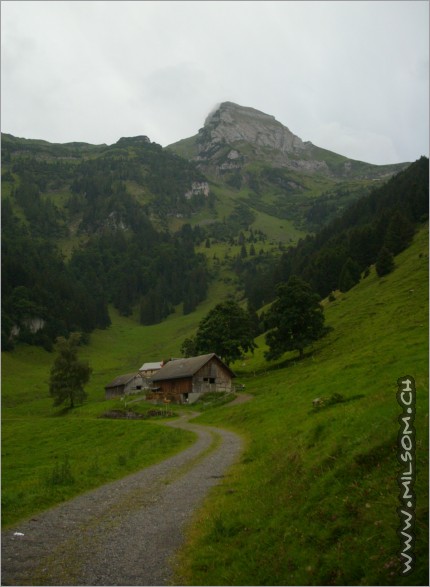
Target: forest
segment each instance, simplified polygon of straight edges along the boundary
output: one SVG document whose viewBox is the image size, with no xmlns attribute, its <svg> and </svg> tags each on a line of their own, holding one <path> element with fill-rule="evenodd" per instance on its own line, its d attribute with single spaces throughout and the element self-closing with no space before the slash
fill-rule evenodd
<svg viewBox="0 0 430 587">
<path fill-rule="evenodd" d="M 429 159 L 422 156 L 418 161 L 391 178 L 386 184 L 373 190 L 369 194 L 350 204 L 344 212 L 316 233 L 307 236 L 282 254 L 280 258 L 263 256 L 253 256 L 235 261 L 235 269 L 240 277 L 247 299 L 254 307 L 259 308 L 273 300 L 277 285 L 288 281 L 291 276 L 298 276 L 311 285 L 312 289 L 323 298 L 330 295 L 336 290 L 347 291 L 367 275 L 370 265 L 376 263 L 383 248 L 394 256 L 408 247 L 417 227 L 428 220 Z"/>
<path fill-rule="evenodd" d="M 193 208 L 208 205 L 199 198 L 184 198 L 190 183 L 204 179 L 192 164 L 152 143 L 145 137 L 120 139 L 116 145 L 94 149 L 63 145 L 58 146 L 6 137 L 2 144 L 3 171 L 2 176 L 2 349 L 11 349 L 17 340 L 51 349 L 56 338 L 74 331 L 89 333 L 96 328 L 106 328 L 110 323 L 108 305 L 112 304 L 124 315 L 129 315 L 139 307 L 138 318 L 142 324 L 158 323 L 181 303 L 185 314 L 191 312 L 207 294 L 207 270 L 205 257 L 194 252 L 194 240 L 197 234 L 187 223 L 173 235 L 163 228 L 163 220 L 167 214 L 189 214 Z M 60 246 L 61 241 L 75 243 L 69 255 L 65 255 Z M 130 192 L 137 187 L 148 196 L 142 203 Z"/>
<path fill-rule="evenodd" d="M 78 331 L 88 335 L 95 329 L 110 326 L 109 305 L 113 305 L 124 317 L 132 315 L 143 325 L 157 324 L 178 307 L 188 315 L 206 298 L 211 274 L 207 255 L 196 251 L 196 246 L 205 242 L 237 242 L 242 246 L 241 253 L 228 261 L 238 279 L 238 296 L 254 311 L 273 301 L 277 286 L 296 276 L 302 279 L 322 298 L 334 295 L 335 290 L 347 291 L 363 278 L 382 254 L 387 269 L 393 266 L 393 258 L 408 246 L 418 225 L 428 219 L 428 159 L 423 157 L 390 179 L 349 204 L 340 215 L 333 216 L 330 193 L 324 194 L 310 208 L 309 221 L 316 229 L 298 242 L 275 252 L 262 251 L 258 243 L 265 238 L 264 232 L 251 228 L 259 212 L 242 199 L 233 200 L 231 211 L 221 219 L 214 209 L 216 199 L 213 194 L 195 193 L 189 188 L 207 179 L 193 163 L 141 136 L 121 139 L 112 146 L 75 143 L 59 145 L 2 135 L 2 350 L 11 350 L 18 341 L 39 345 L 51 351 L 56 338 Z M 193 214 L 206 211 L 211 222 L 192 222 Z M 180 218 L 175 230 L 169 229 L 169 218 Z M 338 196 L 347 199 L 351 196 L 340 187 Z M 294 201 L 287 200 L 280 217 Z M 250 235 L 245 243 L 244 231 Z"/>
</svg>

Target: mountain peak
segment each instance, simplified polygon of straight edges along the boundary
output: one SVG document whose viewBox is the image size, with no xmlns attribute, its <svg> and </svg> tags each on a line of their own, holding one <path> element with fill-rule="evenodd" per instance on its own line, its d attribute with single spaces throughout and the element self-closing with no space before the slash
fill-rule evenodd
<svg viewBox="0 0 430 587">
<path fill-rule="evenodd" d="M 277 168 L 283 168 L 306 174 L 319 174 L 330 177 L 386 178 L 403 168 L 408 164 L 400 164 L 392 166 L 377 166 L 349 159 L 343 156 L 318 147 L 309 141 L 304 142 L 301 138 L 294 134 L 273 116 L 253 108 L 239 105 L 228 100 L 216 105 L 208 115 L 203 126 L 196 135 L 170 146 L 177 153 L 196 162 L 199 168 L 205 173 L 213 173 L 218 176 L 228 173 L 240 173 L 250 165 L 255 162 Z"/>
<path fill-rule="evenodd" d="M 211 118 L 219 118 L 225 116 L 230 116 L 234 117 L 239 116 L 244 116 L 275 120 L 275 117 L 267 114 L 254 108 L 249 107 L 240 105 L 230 101 L 226 101 L 216 105 L 212 110 L 207 117 L 205 121 L 205 125 L 211 122 Z"/>
<path fill-rule="evenodd" d="M 300 151 L 306 148 L 302 140 L 279 122 L 274 117 L 253 108 L 243 106 L 230 102 L 223 102 L 212 110 L 205 121 L 204 127 L 199 132 L 201 136 L 201 143 L 210 143 L 212 149 L 216 143 L 222 143 L 233 144 L 237 142 L 245 142 L 259 147 L 275 149 L 283 153 L 292 153 Z"/>
</svg>

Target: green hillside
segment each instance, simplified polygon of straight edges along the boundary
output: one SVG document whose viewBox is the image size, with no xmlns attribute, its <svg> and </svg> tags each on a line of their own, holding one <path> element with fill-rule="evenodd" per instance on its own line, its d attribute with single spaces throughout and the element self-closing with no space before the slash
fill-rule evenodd
<svg viewBox="0 0 430 587">
<path fill-rule="evenodd" d="M 240 462 L 223 484 L 215 490 L 189 533 L 189 541 L 181 556 L 177 577 L 178 584 L 209 585 L 373 585 L 427 585 L 428 555 L 428 230 L 421 230 L 411 247 L 396 258 L 396 271 L 381 280 L 372 268 L 370 275 L 346 294 L 337 293 L 337 301 L 325 304 L 327 322 L 334 330 L 318 343 L 305 360 L 298 362 L 294 353 L 275 365 L 268 365 L 263 358 L 264 342 L 252 356 L 234 366 L 255 400 L 235 407 L 222 408 L 199 418 L 200 422 L 226 426 L 242 433 L 247 439 L 247 449 Z M 397 378 L 412 374 L 417 384 L 416 453 L 417 473 L 416 571 L 407 578 L 400 578 L 397 555 L 400 549 L 396 530 L 400 526 L 397 514 L 398 500 L 396 445 L 401 410 L 396 400 Z M 312 399 L 340 394 L 344 401 L 319 409 L 313 409 Z"/>
<path fill-rule="evenodd" d="M 196 135 L 167 146 L 167 150 L 193 162 L 209 178 L 212 190 L 214 185 L 221 189 L 221 199 L 232 190 L 236 191 L 236 199 L 251 209 L 257 218 L 261 213 L 292 222 L 296 228 L 307 232 L 316 230 L 325 225 L 349 204 L 409 165 L 405 163 L 393 165 L 375 165 L 351 159 L 303 141 L 272 116 L 251 108 L 225 101 L 211 112 Z M 217 200 L 215 210 L 220 204 Z"/>
<path fill-rule="evenodd" d="M 221 282 L 212 285 L 208 299 L 201 304 L 196 312 L 184 316 L 180 307 L 160 325 L 140 326 L 134 317 L 124 317 L 110 307 L 112 323 L 108 330 L 97 330 L 92 333 L 90 344 L 81 347 L 78 357 L 89 362 L 93 372 L 86 389 L 89 397 L 87 402 L 71 411 L 52 407 L 52 400 L 49 396 L 49 377 L 55 354 L 36 346 L 20 344 L 11 352 L 2 352 L 2 525 L 7 526 L 82 492 L 123 476 L 163 459 L 189 445 L 193 439 L 193 434 L 163 427 L 155 427 L 152 421 L 99 420 L 99 416 L 111 408 L 123 408 L 124 404 L 118 400 L 105 401 L 104 387 L 118 375 L 137 371 L 143 363 L 179 356 L 182 341 L 193 334 L 199 322 L 214 305 L 231 293 L 231 287 Z M 66 477 L 53 484 L 54 474 L 63 468 L 70 472 L 71 480 Z M 150 406 L 139 404 L 144 413 Z"/>
<path fill-rule="evenodd" d="M 234 429 L 247 437 L 247 449 L 238 465 L 213 494 L 191 529 L 189 546 L 182 554 L 178 584 L 426 584 L 427 555 L 428 455 L 428 230 L 419 230 L 412 246 L 396 258 L 396 271 L 380 280 L 374 271 L 346 294 L 337 293 L 335 302 L 325 302 L 326 322 L 334 328 L 301 363 L 294 353 L 271 365 L 263 359 L 264 343 L 261 337 L 255 354 L 232 366 L 254 401 L 234 407 L 219 407 L 199 419 Z M 117 375 L 138 368 L 142 362 L 177 355 L 183 339 L 191 335 L 212 305 L 227 295 L 228 287 L 220 282 L 214 284 L 208 299 L 192 315 L 172 314 L 162 325 L 140 326 L 134 320 L 112 312 L 112 327 L 94 332 L 89 345 L 82 347 L 81 357 L 89 360 L 94 372 L 89 385 L 89 402 L 67 414 L 53 408 L 48 393 L 49 370 L 55 356 L 39 348 L 22 345 L 2 356 L 2 410 L 3 524 L 8 524 L 72 495 L 160 459 L 190 442 L 192 438 L 156 428 L 153 423 L 143 423 L 144 442 L 138 441 L 140 423 L 97 419 L 113 403 L 104 401 L 104 385 Z M 418 389 L 417 426 L 417 571 L 405 581 L 398 577 L 396 563 L 399 544 L 396 534 L 398 500 L 396 446 L 400 410 L 395 398 L 397 378 L 407 374 L 414 376 Z M 315 411 L 311 400 L 339 393 L 345 401 Z M 59 472 L 63 471 L 64 484 L 54 484 Z M 67 483 L 67 470 L 79 483 Z"/>
<path fill-rule="evenodd" d="M 2 496 L 2 523 L 5 527 L 80 493 L 154 463 L 191 444 L 194 435 L 158 426 L 156 420 L 125 421 L 100 418 L 108 409 L 125 407 L 121 400 L 105 401 L 105 385 L 117 376 L 137 371 L 142 363 L 179 357 L 183 341 L 195 335 L 201 321 L 216 304 L 232 298 L 250 311 L 259 347 L 231 366 L 253 401 L 210 409 L 199 420 L 237 430 L 246 440 L 246 452 L 197 516 L 179 560 L 177 583 L 201 585 L 428 584 L 428 159 L 423 158 L 408 166 L 367 166 L 294 139 L 288 157 L 269 146 L 279 133 L 279 122 L 272 134 L 249 118 L 250 108 L 242 110 L 237 125 L 211 126 L 226 136 L 249 136 L 255 125 L 264 141 L 232 144 L 207 130 L 199 135 L 207 161 L 196 164 L 142 137 L 122 138 L 115 145 L 53 144 L 2 135 L 2 350 Z M 277 285 L 302 277 L 324 300 L 327 333 L 298 360 L 297 353 L 286 353 L 277 361 L 267 362 L 264 332 L 275 326 L 266 310 L 276 296 Z M 400 407 L 396 401 L 397 379 L 406 375 L 414 377 L 417 387 L 416 443 L 416 571 L 407 578 L 399 576 L 398 464 L 396 454 Z M 53 408 L 48 386 L 55 338 L 78 330 L 84 334 L 78 355 L 92 366 L 87 402 L 73 409 Z M 394 271 L 378 278 L 380 258 L 394 259 Z M 194 157 L 192 140 L 181 142 L 181 156 Z M 144 413 L 149 407 L 142 401 L 135 409 Z"/>
<path fill-rule="evenodd" d="M 270 271 L 283 248 L 297 244 L 300 239 L 328 224 L 353 202 L 387 180 L 392 174 L 409 165 L 374 166 L 350 160 L 310 145 L 290 157 L 293 167 L 284 166 L 281 151 L 244 140 L 233 147 L 224 141 L 211 156 L 210 133 L 206 132 L 207 143 L 204 160 L 190 160 L 141 136 L 120 138 L 114 145 L 91 145 L 83 143 L 57 144 L 2 135 L 2 350 L 12 349 L 15 343 L 23 342 L 42 346 L 50 351 L 57 337 L 77 330 L 87 333 L 110 325 L 108 306 L 112 306 L 124 316 L 134 315 L 139 322 L 147 325 L 162 322 L 180 303 L 184 314 L 192 313 L 206 297 L 210 280 L 207 260 L 211 253 L 201 246 L 208 241 L 224 247 L 236 245 L 244 232 L 258 255 L 263 250 L 265 268 Z M 240 275 L 240 287 L 249 299 L 249 278 L 238 265 L 235 269 Z M 262 129 L 266 134 L 272 127 L 271 117 L 265 117 L 271 123 Z M 235 124 L 245 124 L 240 116 Z M 250 272 L 262 269 L 252 266 Z"/>
</svg>

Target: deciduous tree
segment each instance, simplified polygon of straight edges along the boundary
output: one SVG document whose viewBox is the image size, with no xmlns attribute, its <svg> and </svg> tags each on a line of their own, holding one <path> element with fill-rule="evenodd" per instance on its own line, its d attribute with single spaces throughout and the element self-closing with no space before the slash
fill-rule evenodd
<svg viewBox="0 0 430 587">
<path fill-rule="evenodd" d="M 265 353 L 266 358 L 270 360 L 279 358 L 287 351 L 298 350 L 302 359 L 305 347 L 321 337 L 324 333 L 324 318 L 323 309 L 319 302 L 319 295 L 315 294 L 309 285 L 297 277 L 293 276 L 288 283 L 279 285 L 277 289 L 277 298 L 273 303 L 268 313 L 268 319 L 271 329 L 265 337 L 270 350 Z"/>
<path fill-rule="evenodd" d="M 250 313 L 233 300 L 229 300 L 216 305 L 200 323 L 194 342 L 194 349 L 196 353 L 206 353 L 215 352 L 227 365 L 242 357 L 244 352 L 253 351 L 256 346 L 254 342 L 254 326 Z"/>
<path fill-rule="evenodd" d="M 51 369 L 49 393 L 54 399 L 54 406 L 59 406 L 69 400 L 72 409 L 76 403 L 81 403 L 86 399 L 87 395 L 84 389 L 84 385 L 88 382 L 92 370 L 87 362 L 79 361 L 77 356 L 79 343 L 81 338 L 80 333 L 72 333 L 68 339 L 60 336 L 57 340 L 57 348 L 58 354 Z"/>
</svg>

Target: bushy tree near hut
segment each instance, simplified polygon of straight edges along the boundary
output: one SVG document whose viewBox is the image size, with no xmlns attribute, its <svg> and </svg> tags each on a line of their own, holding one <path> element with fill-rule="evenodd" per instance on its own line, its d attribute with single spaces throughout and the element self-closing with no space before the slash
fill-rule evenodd
<svg viewBox="0 0 430 587">
<path fill-rule="evenodd" d="M 305 348 L 325 334 L 323 309 L 319 302 L 320 298 L 311 288 L 309 284 L 294 275 L 287 283 L 279 285 L 277 289 L 277 297 L 270 308 L 267 316 L 270 329 L 266 336 L 266 342 L 270 349 L 264 355 L 269 360 L 279 359 L 286 351 L 298 350 L 301 359 L 303 357 Z"/>
<path fill-rule="evenodd" d="M 195 339 L 191 338 L 186 338 L 182 344 L 180 349 L 183 356 L 187 358 L 192 357 L 197 354 L 196 353 L 196 348 Z"/>
<path fill-rule="evenodd" d="M 51 369 L 49 390 L 50 396 L 54 398 L 54 407 L 59 406 L 68 401 L 70 402 L 70 408 L 74 407 L 76 403 L 83 403 L 87 396 L 83 386 L 88 382 L 92 371 L 88 363 L 83 361 L 78 361 L 78 348 L 81 338 L 80 333 L 72 333 L 69 338 L 59 337 L 56 343 L 58 354 Z"/>
<path fill-rule="evenodd" d="M 233 300 L 228 300 L 215 306 L 200 323 L 196 336 L 192 339 L 186 339 L 181 348 L 186 357 L 192 354 L 202 354 L 214 352 L 228 365 L 232 362 L 241 358 L 244 352 L 253 351 L 256 347 L 254 342 L 255 330 L 253 319 L 250 313 Z"/>
</svg>

